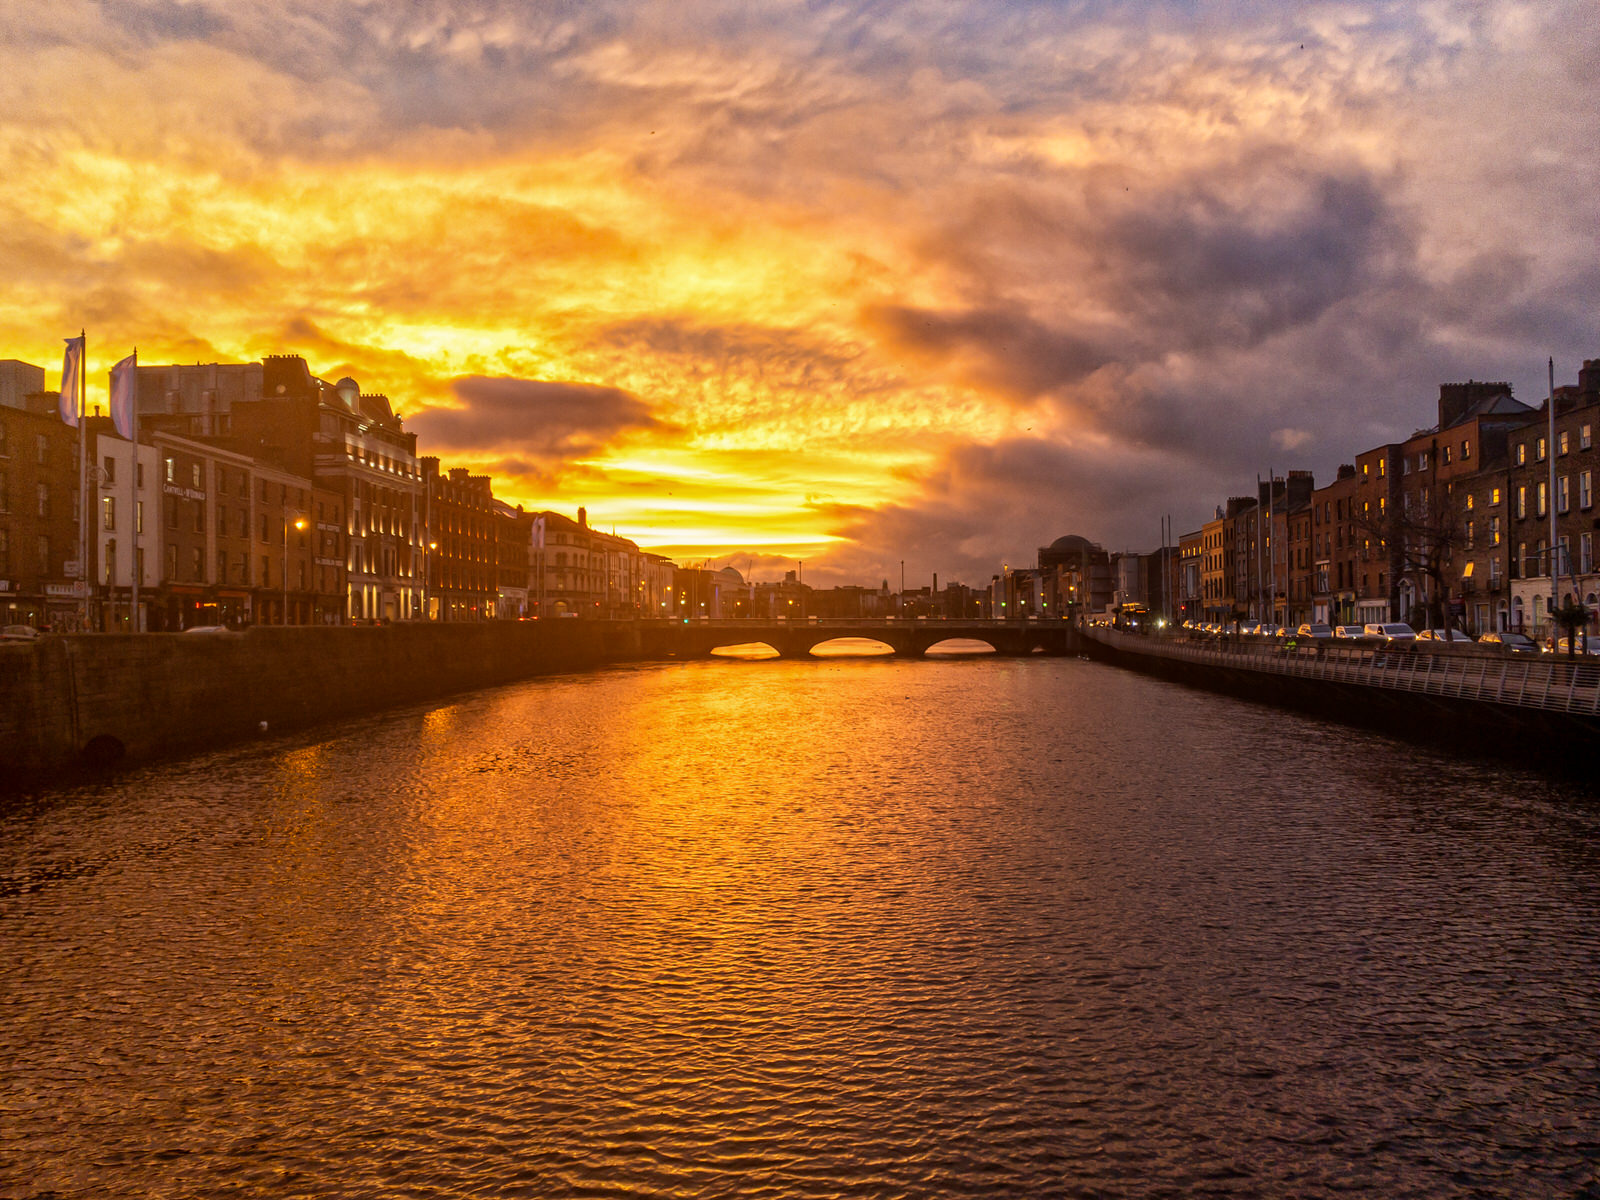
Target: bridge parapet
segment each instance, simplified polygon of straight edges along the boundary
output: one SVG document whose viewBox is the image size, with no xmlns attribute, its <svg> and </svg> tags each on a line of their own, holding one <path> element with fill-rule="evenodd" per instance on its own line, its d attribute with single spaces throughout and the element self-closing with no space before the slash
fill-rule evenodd
<svg viewBox="0 0 1600 1200">
<path fill-rule="evenodd" d="M 1077 653 L 1079 636 L 1075 627 L 1067 621 L 1029 621 L 846 619 L 795 620 L 733 619 L 663 624 L 659 630 L 645 636 L 646 645 L 656 645 L 663 654 L 674 657 L 705 657 L 718 648 L 741 644 L 764 643 L 786 658 L 808 657 L 820 645 L 843 637 L 880 641 L 901 657 L 921 657 L 941 642 L 958 639 L 981 641 L 1002 655 Z"/>
</svg>

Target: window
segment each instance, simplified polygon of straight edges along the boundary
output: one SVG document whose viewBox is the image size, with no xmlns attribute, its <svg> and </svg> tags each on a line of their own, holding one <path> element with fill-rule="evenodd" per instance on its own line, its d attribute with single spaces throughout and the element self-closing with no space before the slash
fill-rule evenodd
<svg viewBox="0 0 1600 1200">
<path fill-rule="evenodd" d="M 1588 510 L 1592 505 L 1593 500 L 1592 487 L 1592 470 L 1585 470 L 1579 474 L 1578 497 L 1580 509 Z"/>
<path fill-rule="evenodd" d="M 241 499 L 248 498 L 249 492 L 249 477 L 247 472 L 241 471 L 240 473 L 238 487 L 238 494 Z"/>
<path fill-rule="evenodd" d="M 110 456 L 106 456 L 103 461 L 104 481 L 109 484 L 116 482 L 116 459 Z"/>
<path fill-rule="evenodd" d="M 270 587 L 270 561 L 268 556 L 262 555 L 260 559 L 261 570 L 260 575 L 260 586 L 265 587 Z"/>
<path fill-rule="evenodd" d="M 1418 454 L 1418 471 L 1427 471 L 1429 468 L 1429 454 L 1426 450 Z"/>
<path fill-rule="evenodd" d="M 177 530 L 179 522 L 178 513 L 178 501 L 175 499 L 169 499 L 165 505 L 166 515 L 166 522 L 167 528 Z"/>
<path fill-rule="evenodd" d="M 1475 525 L 1472 520 L 1468 520 L 1465 524 L 1465 540 L 1466 548 L 1471 549 L 1474 547 L 1475 537 Z"/>
<path fill-rule="evenodd" d="M 1558 538 L 1557 550 L 1554 567 L 1558 575 L 1571 574 L 1571 566 L 1569 538 L 1564 535 Z"/>
<path fill-rule="evenodd" d="M 192 486 L 197 490 L 201 489 L 202 471 L 201 464 L 197 462 L 191 465 L 191 470 Z"/>
<path fill-rule="evenodd" d="M 204 570 L 204 551 L 200 548 L 193 548 L 191 557 L 192 573 L 192 580 L 196 582 L 202 582 Z"/>
<path fill-rule="evenodd" d="M 1472 511 L 1475 506 L 1475 498 L 1473 494 L 1470 493 L 1466 495 L 1465 502 L 1465 506 L 1468 511 Z"/>
<path fill-rule="evenodd" d="M 164 457 L 164 478 L 167 483 L 175 483 L 175 459 L 171 456 Z"/>
<path fill-rule="evenodd" d="M 1378 474 L 1380 478 L 1386 477 L 1386 459 L 1380 459 L 1378 462 Z"/>
<path fill-rule="evenodd" d="M 1497 486 L 1491 490 L 1491 505 L 1498 506 L 1501 502 L 1501 493 L 1499 488 Z"/>
<path fill-rule="evenodd" d="M 1463 440 L 1461 444 L 1461 451 L 1460 458 L 1463 463 L 1471 460 L 1471 444 L 1469 440 Z"/>
<path fill-rule="evenodd" d="M 1514 458 L 1516 465 L 1521 466 L 1526 464 L 1526 447 L 1525 443 L 1518 443 L 1515 447 L 1514 454 Z"/>
<path fill-rule="evenodd" d="M 102 529 L 112 531 L 116 529 L 115 514 L 115 500 L 111 497 L 104 497 L 102 501 Z"/>
<path fill-rule="evenodd" d="M 1442 448 L 1443 461 L 1444 465 L 1450 465 L 1452 461 L 1452 449 L 1447 445 Z"/>
<path fill-rule="evenodd" d="M 1408 475 L 1411 470 L 1411 460 L 1409 456 L 1403 456 L 1401 460 L 1402 472 L 1403 475 Z"/>
<path fill-rule="evenodd" d="M 5 472 L 0 471 L 0 513 L 8 511 L 8 480 Z"/>
<path fill-rule="evenodd" d="M 39 433 L 36 437 L 36 462 L 40 465 L 47 465 L 49 458 L 49 442 L 47 436 Z"/>
<path fill-rule="evenodd" d="M 177 546 L 168 544 L 166 558 L 166 578 L 170 581 L 177 581 Z"/>
<path fill-rule="evenodd" d="M 135 464 L 135 481 L 137 489 L 143 490 L 145 486 L 145 478 L 144 465 L 141 461 Z M 142 561 L 142 551 L 141 553 L 141 563 Z"/>
<path fill-rule="evenodd" d="M 1580 535 L 1579 554 L 1580 552 L 1579 567 L 1580 573 L 1587 574 L 1593 571 L 1594 567 L 1593 550 L 1593 537 L 1591 533 L 1586 532 Z"/>
<path fill-rule="evenodd" d="M 1362 475 L 1364 479 L 1369 476 L 1369 464 L 1366 463 L 1362 463 L 1361 468 Z"/>
<path fill-rule="evenodd" d="M 48 518 L 50 514 L 50 504 L 49 487 L 47 483 L 41 482 L 36 485 L 36 515 L 41 518 Z"/>
<path fill-rule="evenodd" d="M 269 521 L 267 514 L 263 513 L 260 517 L 260 541 L 265 544 L 270 540 Z"/>
<path fill-rule="evenodd" d="M 1516 492 L 1515 515 L 1518 519 L 1524 519 L 1527 515 L 1527 489 L 1525 485 L 1519 485 Z"/>
<path fill-rule="evenodd" d="M 52 571 L 52 560 L 50 540 L 47 535 L 39 535 L 36 540 L 37 562 L 37 568 L 40 575 L 49 575 Z"/>
<path fill-rule="evenodd" d="M 1558 478 L 1556 498 L 1558 512 L 1565 513 L 1569 510 L 1569 476 L 1563 475 Z"/>
<path fill-rule="evenodd" d="M 1545 460 L 1547 451 L 1546 439 L 1543 435 L 1536 439 L 1535 448 L 1535 460 L 1541 462 Z"/>
<path fill-rule="evenodd" d="M 202 534 L 205 530 L 205 521 L 204 506 L 202 501 L 197 500 L 193 502 L 192 519 L 193 532 Z"/>
<path fill-rule="evenodd" d="M 1579 438 L 1579 448 L 1582 450 L 1589 450 L 1592 446 L 1592 429 L 1591 425 L 1586 423 L 1580 427 Z"/>
<path fill-rule="evenodd" d="M 135 526 L 136 532 L 141 534 L 144 532 L 143 511 L 143 501 L 141 500 L 136 502 L 135 509 Z"/>
<path fill-rule="evenodd" d="M 1489 522 L 1490 542 L 1491 546 L 1496 546 L 1500 545 L 1502 536 L 1501 527 L 1501 518 L 1497 515 L 1491 517 Z"/>
<path fill-rule="evenodd" d="M 1537 515 L 1541 517 L 1546 516 L 1548 509 L 1548 484 L 1542 481 L 1537 484 L 1536 499 L 1537 497 Z"/>
<path fill-rule="evenodd" d="M 106 545 L 104 559 L 104 582 L 108 585 L 114 585 L 116 573 L 116 539 L 109 539 Z"/>
<path fill-rule="evenodd" d="M 1563 430 L 1557 434 L 1557 451 L 1559 456 L 1566 456 L 1569 452 L 1569 431 Z"/>
</svg>

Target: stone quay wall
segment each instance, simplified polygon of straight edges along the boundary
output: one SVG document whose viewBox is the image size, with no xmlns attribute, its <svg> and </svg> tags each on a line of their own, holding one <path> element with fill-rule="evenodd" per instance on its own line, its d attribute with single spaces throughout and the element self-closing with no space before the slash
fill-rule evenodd
<svg viewBox="0 0 1600 1200">
<path fill-rule="evenodd" d="M 644 657 L 641 628 L 631 624 L 565 621 L 398 625 L 367 627 L 258 627 L 239 633 L 48 636 L 32 643 L 0 643 L 0 783 L 17 782 L 81 762 L 165 757 L 260 735 L 262 727 L 276 731 L 550 673 L 578 670 Z"/>
</svg>

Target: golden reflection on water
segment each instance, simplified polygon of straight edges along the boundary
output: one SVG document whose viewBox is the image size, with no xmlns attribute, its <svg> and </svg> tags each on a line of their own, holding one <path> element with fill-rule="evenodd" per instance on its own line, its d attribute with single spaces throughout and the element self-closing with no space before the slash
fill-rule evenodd
<svg viewBox="0 0 1600 1200">
<path fill-rule="evenodd" d="M 534 681 L 322 730 L 314 745 L 268 747 L 140 772 L 122 786 L 31 813 L 6 842 L 0 919 L 17 999 L 0 1025 L 0 1054 L 26 1103 L 0 1102 L 0 1193 L 108 1195 L 260 1194 L 302 1170 L 329 1194 L 725 1195 L 839 1197 L 1106 1194 L 1203 1192 L 1239 1162 L 1257 1164 L 1239 1188 L 1262 1194 L 1460 1194 L 1463 1180 L 1437 1168 L 1462 1147 L 1537 1176 L 1525 1193 L 1573 1195 L 1592 1172 L 1591 1078 L 1574 1048 L 1594 1042 L 1593 821 L 1507 799 L 1527 790 L 1428 755 L 1400 762 L 1372 737 L 1318 727 L 1296 787 L 1282 786 L 1283 735 L 1310 724 L 1079 662 L 985 657 L 964 663 L 791 662 L 630 667 Z M 1522 1108 L 1493 1124 L 1440 1109 L 1438 1099 L 1515 1078 Z M 1397 1077 L 1395 1059 L 1395 1012 L 1426 1025 L 1428 1070 Z M 1411 1148 L 1372 1148 L 1422 1111 L 1430 1121 Z M 1285 1125 L 1311 1095 L 1328 1122 Z M 1513 1194 L 1506 1177 L 1481 1173 L 1484 1194 Z"/>
</svg>

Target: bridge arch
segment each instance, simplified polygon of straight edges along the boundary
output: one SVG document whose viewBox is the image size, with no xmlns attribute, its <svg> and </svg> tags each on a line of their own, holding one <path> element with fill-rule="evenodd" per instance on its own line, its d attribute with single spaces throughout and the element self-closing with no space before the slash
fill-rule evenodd
<svg viewBox="0 0 1600 1200">
<path fill-rule="evenodd" d="M 895 646 L 879 638 L 850 635 L 839 635 L 816 641 L 807 647 L 807 653 L 816 658 L 857 658 L 886 657 L 900 652 Z"/>
<path fill-rule="evenodd" d="M 765 641 L 748 641 L 714 646 L 707 651 L 710 657 L 746 660 L 762 660 L 782 657 L 781 650 Z"/>
<path fill-rule="evenodd" d="M 989 655 L 999 653 L 999 648 L 991 639 L 972 636 L 946 637 L 926 647 L 922 652 L 924 656 L 943 657 L 956 657 Z"/>
</svg>

